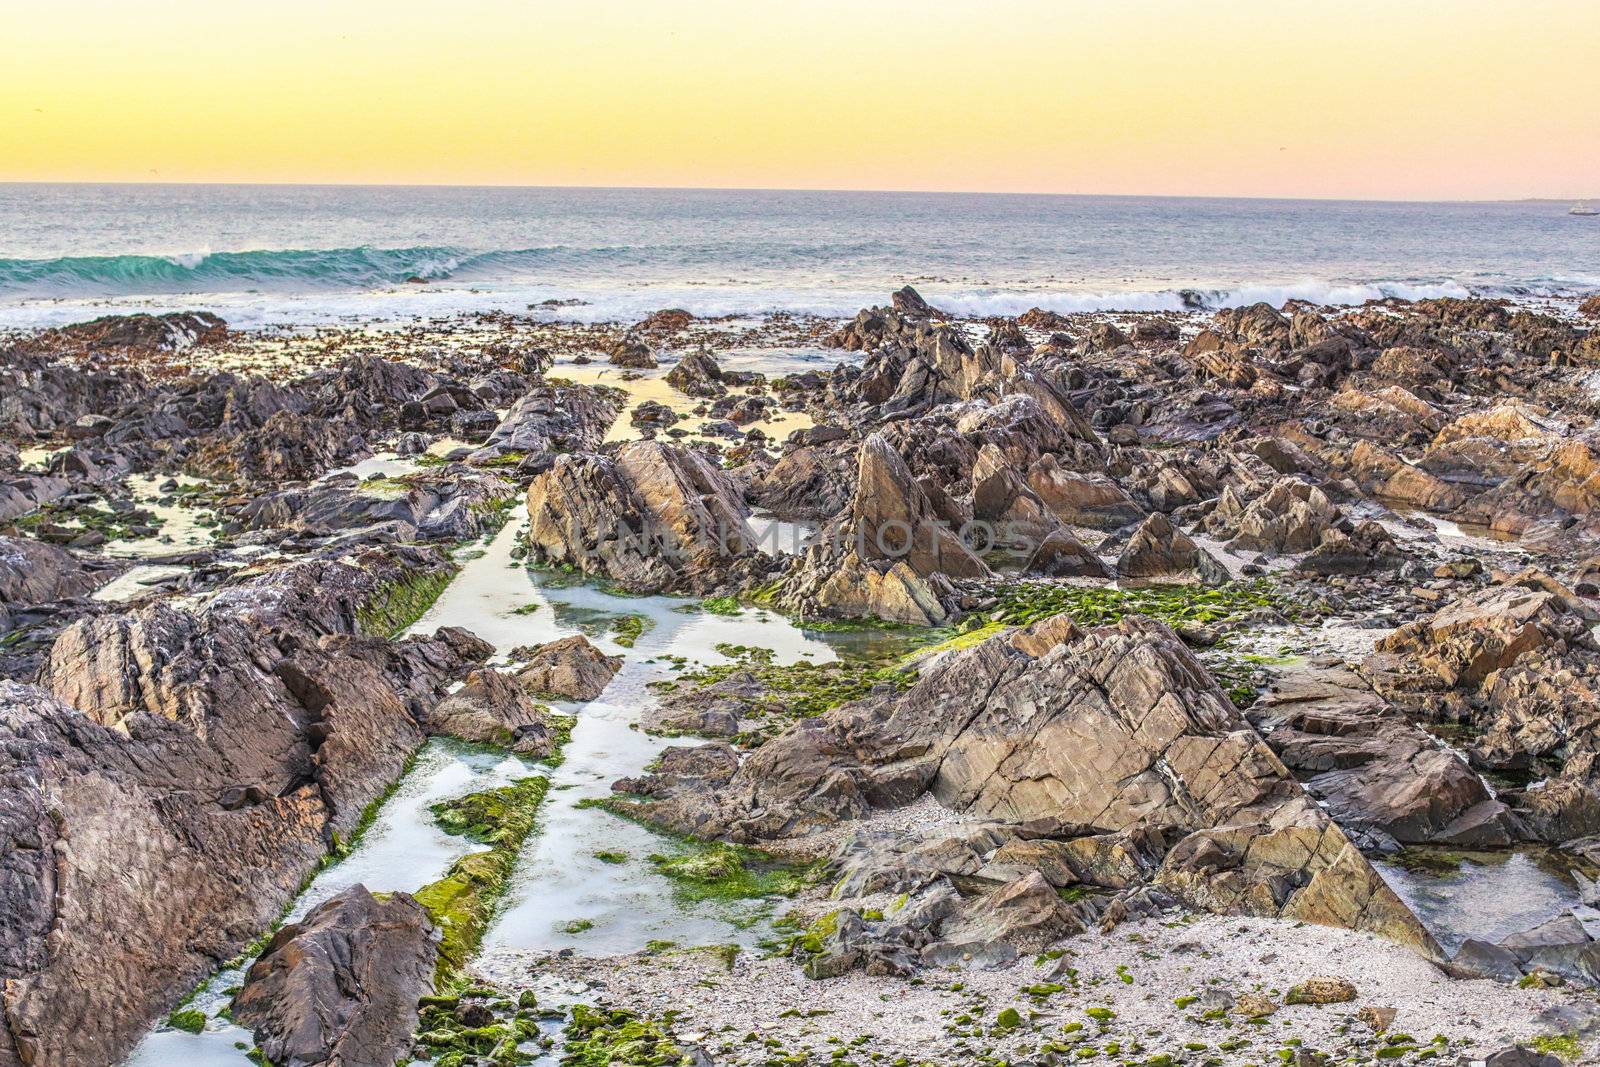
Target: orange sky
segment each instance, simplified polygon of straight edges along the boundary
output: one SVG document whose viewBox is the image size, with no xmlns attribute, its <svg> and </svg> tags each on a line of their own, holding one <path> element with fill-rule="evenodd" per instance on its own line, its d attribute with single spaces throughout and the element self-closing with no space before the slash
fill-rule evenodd
<svg viewBox="0 0 1600 1067">
<path fill-rule="evenodd" d="M 1568 0 L 1345 0 L 1341 2 L 1122 0 L 787 0 L 324 0 L 59 0 L 0 9 L 0 180 L 335 182 L 926 189 L 1163 194 L 1459 198 L 1600 196 L 1600 2 Z"/>
</svg>

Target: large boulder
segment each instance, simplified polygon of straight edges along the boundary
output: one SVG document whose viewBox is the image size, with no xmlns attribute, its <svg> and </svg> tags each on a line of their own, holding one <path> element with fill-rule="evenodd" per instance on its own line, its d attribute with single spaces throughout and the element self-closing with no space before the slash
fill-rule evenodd
<svg viewBox="0 0 1600 1067">
<path fill-rule="evenodd" d="M 529 545 L 536 560 L 612 579 L 632 592 L 682 592 L 702 594 L 729 586 L 732 576 L 760 570 L 762 559 L 746 519 L 748 511 L 734 482 L 710 460 L 691 449 L 642 440 L 624 445 L 614 455 L 588 454 L 562 455 L 528 487 Z"/>
<path fill-rule="evenodd" d="M 233 1020 L 253 1031 L 256 1043 L 269 1062 L 317 1067 L 391 1067 L 407 1053 L 418 1018 L 418 999 L 432 991 L 438 936 L 423 907 L 407 893 L 393 893 L 380 900 L 357 884 L 314 908 L 302 921 L 281 927 L 253 965 L 233 1003 Z"/>
<path fill-rule="evenodd" d="M 563 699 L 587 701 L 598 697 L 621 667 L 622 657 L 605 655 L 583 635 L 574 635 L 534 647 L 516 649 L 512 655 L 523 663 L 516 673 L 517 681 L 529 691 L 537 695 Z"/>
</svg>

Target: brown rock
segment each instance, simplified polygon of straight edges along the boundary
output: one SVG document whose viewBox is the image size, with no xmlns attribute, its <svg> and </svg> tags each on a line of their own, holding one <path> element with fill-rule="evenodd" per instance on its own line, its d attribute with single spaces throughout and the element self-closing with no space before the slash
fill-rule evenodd
<svg viewBox="0 0 1600 1067">
<path fill-rule="evenodd" d="M 256 1043 L 270 1062 L 337 1067 L 391 1067 L 409 1048 L 418 1018 L 418 998 L 432 991 L 438 936 L 424 909 L 408 894 L 395 892 L 380 901 L 358 884 L 317 906 L 302 921 L 281 928 L 251 967 L 233 1005 L 233 1019 L 254 1032 Z"/>
<path fill-rule="evenodd" d="M 516 673 L 517 681 L 534 694 L 566 699 L 586 701 L 596 699 L 622 666 L 622 656 L 606 656 L 582 634 L 563 638 L 539 646 L 515 649 L 512 655 L 525 663 Z"/>
<path fill-rule="evenodd" d="M 1150 583 L 1160 582 L 1220 584 L 1229 580 L 1227 569 L 1211 555 L 1198 547 L 1186 534 L 1174 527 L 1165 515 L 1158 512 L 1150 515 L 1136 530 L 1118 559 L 1117 570 L 1119 578 Z"/>
</svg>

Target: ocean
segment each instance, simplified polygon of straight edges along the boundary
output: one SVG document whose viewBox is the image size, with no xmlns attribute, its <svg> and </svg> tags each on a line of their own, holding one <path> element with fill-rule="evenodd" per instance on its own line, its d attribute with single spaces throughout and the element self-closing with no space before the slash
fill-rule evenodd
<svg viewBox="0 0 1600 1067">
<path fill-rule="evenodd" d="M 1058 311 L 1208 308 L 1299 298 L 1325 303 L 1357 303 L 1380 296 L 1578 296 L 1600 289 L 1600 219 L 1569 216 L 1566 205 L 1543 202 L 1436 203 L 965 194 L 609 189 L 300 186 L 0 184 L 0 327 L 36 327 L 128 310 L 210 309 L 241 327 L 404 321 L 495 309 L 579 321 L 631 321 L 661 307 L 681 307 L 699 315 L 793 312 L 846 316 L 910 282 L 941 307 L 963 314 L 1014 314 L 1035 306 Z"/>
</svg>

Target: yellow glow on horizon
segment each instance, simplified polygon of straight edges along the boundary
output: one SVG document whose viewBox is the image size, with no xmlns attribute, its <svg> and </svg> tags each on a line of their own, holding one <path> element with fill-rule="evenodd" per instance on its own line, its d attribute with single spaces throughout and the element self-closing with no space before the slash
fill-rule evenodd
<svg viewBox="0 0 1600 1067">
<path fill-rule="evenodd" d="M 1346 2 L 1125 0 L 1101 3 L 1037 0 L 542 0 L 202 2 L 198 0 L 61 0 L 0 10 L 0 180 L 329 182 L 924 189 L 1155 194 L 1456 198 L 1600 196 L 1600 4 L 1570 0 L 1350 0 Z"/>
</svg>

